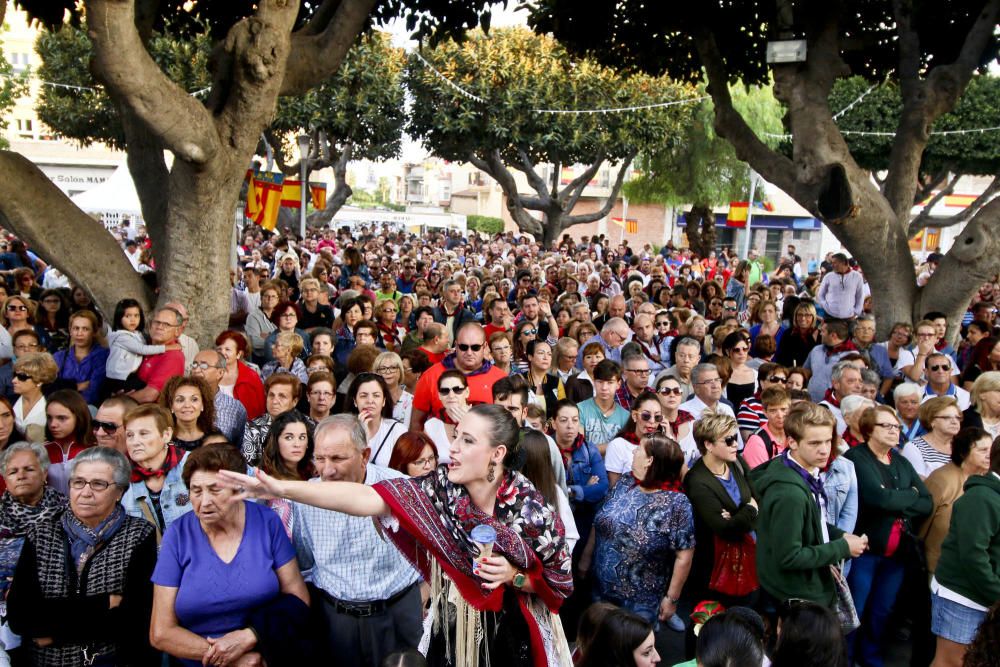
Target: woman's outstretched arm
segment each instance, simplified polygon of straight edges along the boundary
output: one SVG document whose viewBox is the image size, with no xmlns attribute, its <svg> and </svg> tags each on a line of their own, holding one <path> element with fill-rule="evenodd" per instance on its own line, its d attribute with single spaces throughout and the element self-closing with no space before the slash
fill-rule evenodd
<svg viewBox="0 0 1000 667">
<path fill-rule="evenodd" d="M 255 478 L 231 471 L 220 470 L 218 474 L 221 482 L 230 488 L 241 490 L 249 498 L 284 498 L 301 503 L 357 516 L 377 516 L 389 513 L 389 507 L 372 487 L 364 484 L 351 482 L 317 482 L 279 480 L 258 469 Z"/>
</svg>

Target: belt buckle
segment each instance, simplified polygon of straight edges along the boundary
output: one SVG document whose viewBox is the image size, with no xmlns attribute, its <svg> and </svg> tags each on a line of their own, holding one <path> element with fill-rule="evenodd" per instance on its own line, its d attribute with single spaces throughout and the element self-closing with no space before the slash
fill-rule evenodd
<svg viewBox="0 0 1000 667">
<path fill-rule="evenodd" d="M 364 604 L 362 605 L 357 605 L 353 606 L 353 610 L 355 614 L 359 617 L 363 618 L 370 617 L 374 614 L 374 605 L 370 604 Z"/>
</svg>

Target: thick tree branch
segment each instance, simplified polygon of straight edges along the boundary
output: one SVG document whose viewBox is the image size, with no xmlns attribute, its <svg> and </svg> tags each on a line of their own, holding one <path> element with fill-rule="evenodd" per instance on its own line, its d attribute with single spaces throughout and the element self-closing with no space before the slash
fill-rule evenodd
<svg viewBox="0 0 1000 667">
<path fill-rule="evenodd" d="M 341 0 L 323 0 L 323 2 L 306 24 L 298 32 L 302 35 L 316 35 L 322 33 L 329 25 L 341 3 Z"/>
<path fill-rule="evenodd" d="M 557 198 L 560 203 L 564 205 L 564 209 L 568 211 L 572 210 L 579 198 L 582 192 L 597 173 L 605 158 L 605 151 L 599 150 L 591 165 L 582 173 L 570 181 L 565 188 L 561 190 Z M 568 198 L 571 198 L 571 203 L 566 203 Z"/>
<path fill-rule="evenodd" d="M 1000 194 L 1000 175 L 995 175 L 990 183 L 978 197 L 963 210 L 947 218 L 939 219 L 933 219 L 930 215 L 930 209 L 936 201 L 932 200 L 910 224 L 909 233 L 911 237 L 921 230 L 927 227 L 945 228 L 955 226 L 969 221 Z M 947 193 L 943 190 L 935 197 L 938 202 L 941 196 L 953 192 L 954 186 L 958 179 L 957 175 L 948 186 Z"/>
<path fill-rule="evenodd" d="M 306 34 L 300 31 L 293 34 L 284 78 L 280 91 L 280 95 L 295 95 L 304 93 L 335 73 L 364 27 L 377 0 L 341 0 L 332 16 L 322 31 L 315 34 Z"/>
<path fill-rule="evenodd" d="M 615 204 L 617 200 L 624 182 L 625 175 L 635 155 L 634 151 L 623 162 L 617 176 L 610 195 L 600 210 L 588 214 L 572 215 L 563 217 L 560 231 L 574 225 L 597 221 L 607 216 Z"/>
<path fill-rule="evenodd" d="M 945 197 L 953 193 L 954 188 L 961 176 L 960 174 L 954 174 L 946 186 L 933 195 L 921 211 L 914 219 L 910 221 L 908 236 L 912 236 L 921 229 L 928 226 L 938 226 L 931 223 L 933 207 Z"/>
<path fill-rule="evenodd" d="M 1000 198 L 995 198 L 977 212 L 962 231 L 920 294 L 919 312 L 927 312 L 931 310 L 941 310 L 947 314 L 952 322 L 957 321 L 977 289 L 985 282 L 992 280 L 1000 269 Z"/>
<path fill-rule="evenodd" d="M 797 190 L 794 164 L 792 160 L 775 152 L 760 140 L 741 115 L 734 107 L 728 86 L 728 79 L 722 57 L 716 44 L 714 35 L 707 29 L 703 28 L 696 33 L 695 42 L 708 79 L 707 91 L 712 96 L 715 112 L 715 129 L 732 144 L 738 157 L 748 163 L 767 180 L 790 194 Z"/>
<path fill-rule="evenodd" d="M 86 0 L 88 33 L 93 43 L 92 71 L 121 106 L 134 108 L 136 119 L 162 140 L 164 146 L 180 159 L 197 164 L 206 163 L 220 149 L 220 141 L 211 118 L 204 106 L 167 77 L 146 50 L 136 27 L 133 2 L 109 0 Z"/>
<path fill-rule="evenodd" d="M 29 244 L 38 254 L 61 270 L 75 284 L 83 286 L 95 299 L 104 313 L 111 313 L 121 298 L 137 298 L 147 309 L 152 306 L 153 298 L 138 274 L 132 268 L 119 245 L 100 223 L 80 210 L 31 162 L 19 154 L 0 150 L 0 171 L 4 176 L 0 181 L 0 218 L 4 218 L 4 225 Z"/>
<path fill-rule="evenodd" d="M 523 148 L 519 147 L 517 151 L 519 156 L 520 164 L 515 166 L 520 172 L 524 173 L 529 185 L 538 195 L 540 200 L 547 201 L 549 197 L 549 193 L 546 185 L 544 181 L 537 172 L 533 163 Z"/>
<path fill-rule="evenodd" d="M 498 151 L 495 150 L 483 157 L 471 152 L 469 160 L 472 164 L 495 179 L 506 196 L 506 205 L 514 221 L 520 230 L 530 233 L 540 238 L 544 229 L 542 222 L 530 215 L 521 200 L 513 174 L 506 167 Z"/>
<path fill-rule="evenodd" d="M 162 248 L 167 235 L 167 216 L 169 193 L 169 171 L 164 158 L 163 147 L 158 137 L 154 135 L 139 121 L 127 106 L 118 109 L 126 139 L 127 164 L 134 183 L 141 207 L 143 218 L 155 249 Z"/>
<path fill-rule="evenodd" d="M 951 172 L 949 168 L 945 168 L 932 175 L 929 175 L 921 179 L 913 201 L 914 205 L 926 199 L 933 194 L 935 190 L 939 189 L 948 177 Z"/>
</svg>

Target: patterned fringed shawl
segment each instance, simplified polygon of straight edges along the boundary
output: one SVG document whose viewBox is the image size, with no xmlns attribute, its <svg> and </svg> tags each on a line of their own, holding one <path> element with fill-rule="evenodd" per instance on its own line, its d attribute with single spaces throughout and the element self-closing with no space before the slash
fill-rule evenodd
<svg viewBox="0 0 1000 667">
<path fill-rule="evenodd" d="M 440 632 L 449 594 L 457 608 L 455 664 L 474 666 L 478 663 L 478 644 L 483 634 L 481 612 L 500 611 L 505 587 L 486 592 L 471 570 L 478 551 L 470 536 L 472 528 L 487 523 L 497 531 L 494 553 L 503 555 L 529 578 L 534 592 L 518 594 L 518 604 L 529 628 L 533 661 L 536 667 L 560 667 L 571 664 L 568 648 L 557 613 L 562 602 L 572 591 L 571 559 L 564 538 L 564 528 L 558 514 L 522 474 L 508 470 L 498 490 L 494 516 L 488 515 L 474 505 L 464 486 L 453 484 L 447 479 L 447 466 L 443 465 L 424 477 L 384 480 L 373 487 L 390 507 L 391 516 L 380 517 L 388 537 L 422 574 L 432 588 L 432 614 L 438 612 L 433 631 Z M 450 589 L 451 585 L 457 588 L 457 597 Z"/>
</svg>

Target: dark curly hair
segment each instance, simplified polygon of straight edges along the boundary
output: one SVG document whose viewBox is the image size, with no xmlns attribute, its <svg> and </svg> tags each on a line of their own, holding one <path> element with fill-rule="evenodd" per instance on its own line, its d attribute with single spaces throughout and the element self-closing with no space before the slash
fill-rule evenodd
<svg viewBox="0 0 1000 667">
<path fill-rule="evenodd" d="M 1000 602 L 996 602 L 990 609 L 980 626 L 975 637 L 969 646 L 964 659 L 964 667 L 994 667 L 996 663 L 996 656 L 1000 654 Z"/>
</svg>

